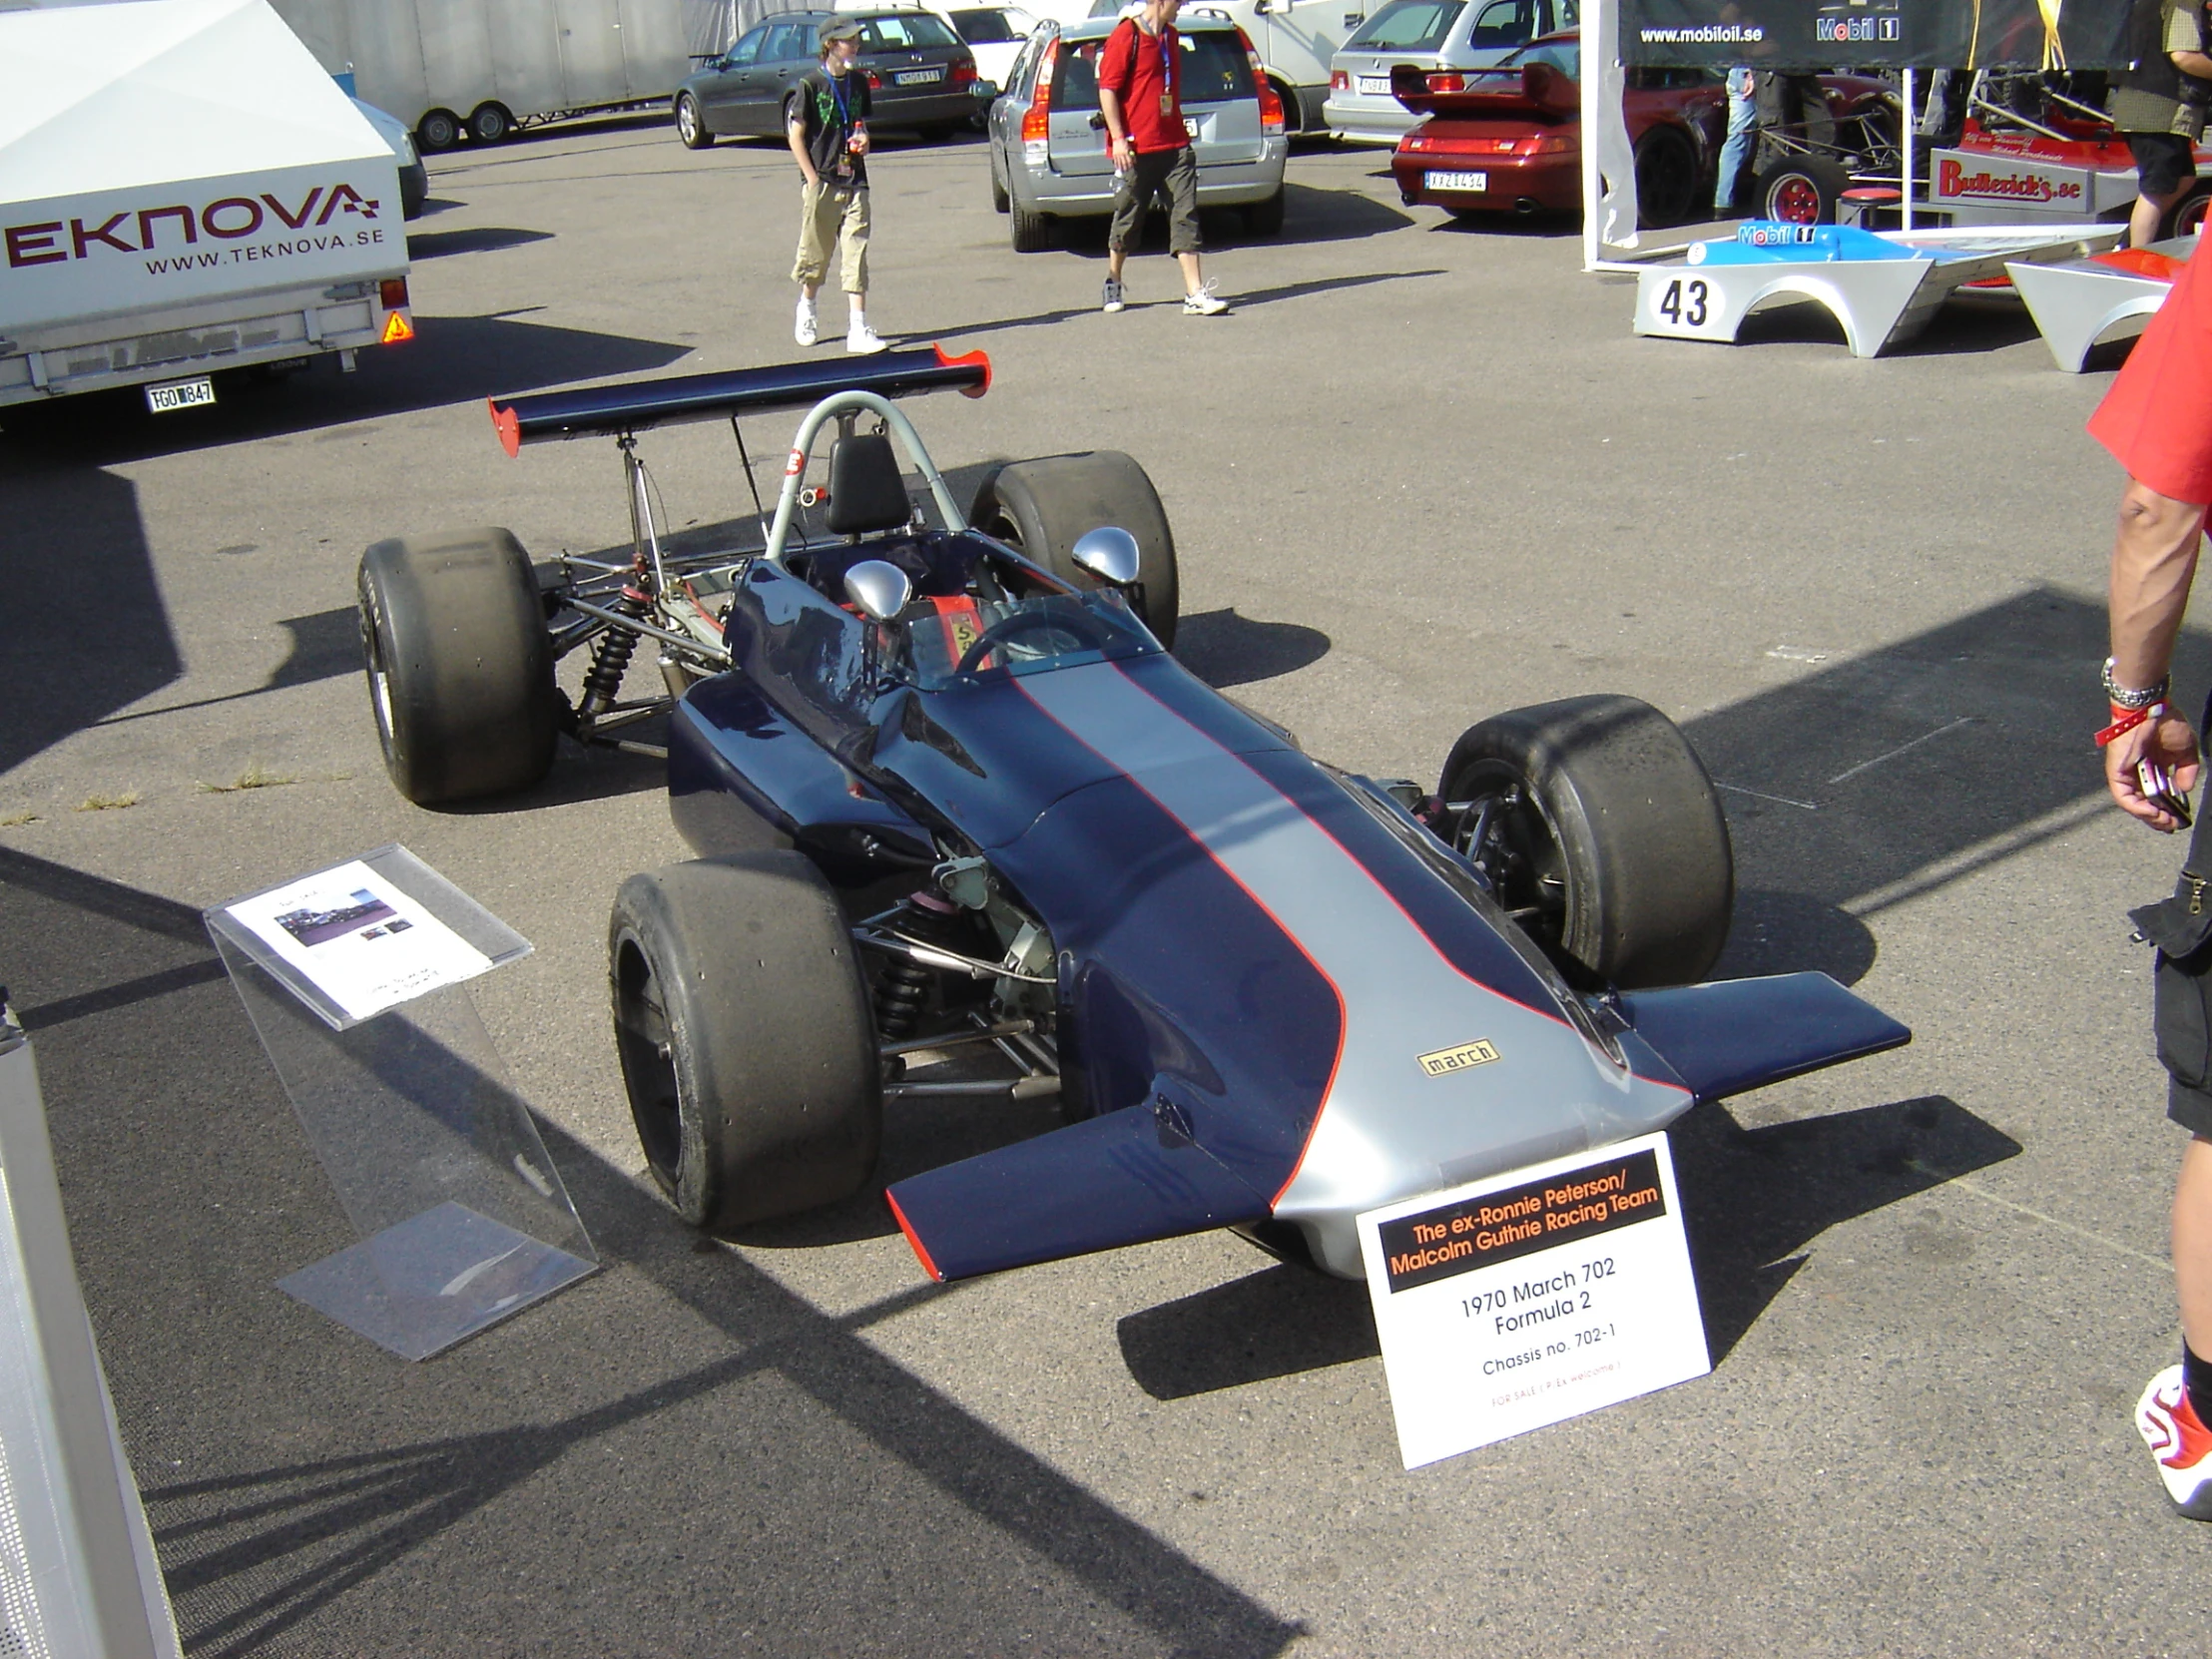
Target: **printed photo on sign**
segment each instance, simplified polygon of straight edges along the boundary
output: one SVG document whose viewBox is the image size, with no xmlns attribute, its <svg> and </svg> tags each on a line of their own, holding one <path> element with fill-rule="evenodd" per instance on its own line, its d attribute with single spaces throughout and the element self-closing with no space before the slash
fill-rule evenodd
<svg viewBox="0 0 2212 1659">
<path fill-rule="evenodd" d="M 1704 1375 L 1710 1365 L 1666 1138 L 1657 1135 L 1377 1210 L 1360 1218 L 1363 1250 L 1404 1465 L 1409 1468 Z"/>
<path fill-rule="evenodd" d="M 435 988 L 467 979 L 491 967 L 490 959 L 363 862 L 352 861 L 231 905 L 228 914 L 310 981 L 351 1019 L 362 1019 Z"/>
</svg>

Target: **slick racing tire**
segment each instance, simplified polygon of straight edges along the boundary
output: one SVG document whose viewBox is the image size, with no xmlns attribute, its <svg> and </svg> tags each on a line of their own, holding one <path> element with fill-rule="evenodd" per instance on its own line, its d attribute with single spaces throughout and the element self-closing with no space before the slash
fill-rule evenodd
<svg viewBox="0 0 2212 1659">
<path fill-rule="evenodd" d="M 1836 223 L 1843 193 L 1849 186 L 1849 176 L 1840 165 L 1824 157 L 1808 155 L 1782 158 L 1757 179 L 1754 217 L 1800 225 Z"/>
<path fill-rule="evenodd" d="M 553 760 L 561 709 L 540 589 L 525 551 L 506 529 L 481 528 L 379 542 L 364 552 L 358 572 L 358 615 L 371 703 L 387 768 L 400 793 L 419 806 L 450 804 L 528 788 L 543 779 Z"/>
<path fill-rule="evenodd" d="M 1726 940 L 1734 899 L 1733 854 L 1725 820 L 1707 772 L 1678 728 L 1659 711 L 1628 696 L 1594 695 L 1509 711 L 1470 727 L 1452 748 L 1439 787 L 1451 839 L 1488 877 L 1500 902 L 1572 979 L 1633 989 L 1696 982 L 1708 972 Z"/>
<path fill-rule="evenodd" d="M 828 1204 L 858 1191 L 875 1166 L 882 1120 L 880 1073 L 868 997 L 846 922 L 829 883 L 803 854 L 779 848 L 682 863 L 630 877 L 617 894 L 610 923 L 610 985 L 618 1053 L 633 1116 L 652 1176 L 687 1222 L 714 1233 Z"/>
<path fill-rule="evenodd" d="M 1136 538 L 1140 554 L 1138 591 L 1130 595 L 1134 607 L 1163 646 L 1172 649 L 1179 612 L 1179 584 L 1175 548 L 1165 511 L 1148 476 L 1134 459 L 1119 451 L 1099 451 L 1009 463 L 984 477 L 968 514 L 971 526 L 1010 545 L 1079 591 L 1097 588 L 1100 582 L 1073 562 L 1071 549 L 1080 537 L 1099 526 L 1119 526 Z"/>
<path fill-rule="evenodd" d="M 1657 126 L 1648 131 L 1634 149 L 1634 165 L 1640 224 L 1645 228 L 1661 229 L 1679 225 L 1689 219 L 1699 206 L 1699 159 L 1692 140 L 1678 128 Z"/>
<path fill-rule="evenodd" d="M 2196 236 L 2202 228 L 2212 207 L 2212 185 L 2200 185 L 2195 187 L 2170 209 L 2160 230 L 2161 240 Z"/>
</svg>

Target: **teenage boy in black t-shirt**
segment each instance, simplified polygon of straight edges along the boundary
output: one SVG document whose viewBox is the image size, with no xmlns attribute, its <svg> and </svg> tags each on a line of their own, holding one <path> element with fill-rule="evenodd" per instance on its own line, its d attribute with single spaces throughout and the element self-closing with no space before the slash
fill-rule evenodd
<svg viewBox="0 0 2212 1659">
<path fill-rule="evenodd" d="M 865 320 L 869 203 L 865 164 L 869 143 L 865 123 L 871 107 L 865 75 L 851 68 L 859 49 L 860 27 L 849 19 L 832 19 L 820 30 L 821 66 L 797 82 L 784 107 L 788 142 L 804 177 L 801 228 L 793 278 L 801 284 L 794 336 L 803 347 L 815 344 L 819 333 L 817 296 L 833 253 L 841 242 L 841 283 L 848 300 L 847 352 L 864 355 L 886 348 Z"/>
</svg>

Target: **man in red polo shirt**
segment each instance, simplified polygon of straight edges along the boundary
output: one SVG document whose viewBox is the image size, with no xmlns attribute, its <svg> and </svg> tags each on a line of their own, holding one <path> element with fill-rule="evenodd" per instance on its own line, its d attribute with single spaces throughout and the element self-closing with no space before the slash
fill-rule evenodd
<svg viewBox="0 0 2212 1659">
<path fill-rule="evenodd" d="M 1170 250 L 1180 263 L 1185 279 L 1184 314 L 1214 316 L 1228 307 L 1202 278 L 1197 201 L 1197 163 L 1180 105 L 1181 43 L 1173 24 L 1182 0 L 1147 0 L 1141 11 L 1122 21 L 1108 37 L 1096 69 L 1100 100 L 1116 175 L 1116 197 L 1109 238 L 1109 274 L 1104 284 L 1103 310 L 1116 313 L 1124 308 L 1122 275 L 1127 249 L 1141 238 L 1144 215 L 1155 193 L 1165 189 L 1170 204 Z"/>
<path fill-rule="evenodd" d="M 2089 431 L 2128 471 L 2110 569 L 2110 649 L 2103 676 L 2112 723 L 2099 733 L 2109 791 L 2122 809 L 2154 830 L 2170 833 L 2188 823 L 2185 801 L 2201 770 L 2196 737 L 2188 721 L 2169 705 L 2171 660 L 2189 597 L 2212 495 L 2212 259 L 2199 246 L 2089 423 Z M 2212 993 L 2212 928 L 2207 927 L 2206 877 L 2212 873 L 2212 816 L 2200 819 L 2175 898 L 2131 913 L 2143 935 L 2159 946 L 2154 999 L 2158 1052 L 2170 1074 L 2168 1116 L 2193 1136 L 2183 1153 L 2172 1213 L 2172 1257 L 2184 1339 L 2182 1361 L 2151 1380 L 2137 1407 L 2137 1420 L 2174 1508 L 2193 1519 L 2212 1520 L 2212 1045 L 2207 1039 Z"/>
</svg>

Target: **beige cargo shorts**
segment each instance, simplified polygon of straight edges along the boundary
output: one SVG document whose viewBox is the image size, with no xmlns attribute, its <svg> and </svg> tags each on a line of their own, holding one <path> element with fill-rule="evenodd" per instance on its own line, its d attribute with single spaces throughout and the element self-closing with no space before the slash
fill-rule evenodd
<svg viewBox="0 0 2212 1659">
<path fill-rule="evenodd" d="M 793 279 L 808 286 L 820 285 L 827 276 L 832 252 L 842 242 L 840 284 L 846 293 L 863 294 L 867 291 L 867 244 L 869 228 L 869 204 L 867 187 L 840 186 L 827 180 L 818 185 L 803 185 L 801 227 Z"/>
</svg>

